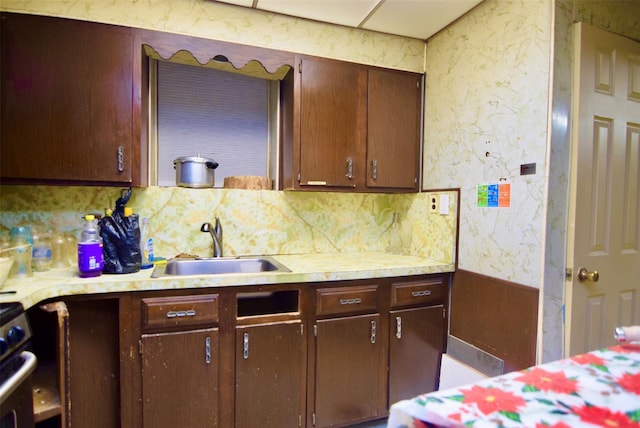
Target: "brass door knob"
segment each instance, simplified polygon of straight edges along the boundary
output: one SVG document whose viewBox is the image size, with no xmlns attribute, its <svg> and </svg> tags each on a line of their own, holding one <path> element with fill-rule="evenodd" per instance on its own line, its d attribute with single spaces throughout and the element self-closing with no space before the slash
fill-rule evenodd
<svg viewBox="0 0 640 428">
<path fill-rule="evenodd" d="M 598 282 L 599 278 L 599 273 L 596 271 L 590 272 L 585 268 L 580 268 L 579 272 L 578 273 L 578 277 L 579 281 L 583 282 L 585 281 Z"/>
</svg>

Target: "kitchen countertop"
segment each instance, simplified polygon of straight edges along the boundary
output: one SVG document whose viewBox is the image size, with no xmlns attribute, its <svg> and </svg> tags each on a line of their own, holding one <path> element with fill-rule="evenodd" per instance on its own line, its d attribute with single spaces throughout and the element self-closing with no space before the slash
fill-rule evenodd
<svg viewBox="0 0 640 428">
<path fill-rule="evenodd" d="M 11 302 L 20 302 L 27 309 L 47 299 L 73 295 L 96 294 L 122 292 L 231 286 L 313 282 L 391 277 L 449 272 L 453 272 L 454 264 L 437 261 L 415 256 L 399 255 L 380 252 L 364 252 L 358 253 L 305 254 L 269 256 L 288 268 L 290 272 L 272 272 L 223 274 L 204 276 L 182 276 L 166 278 L 150 278 L 154 269 L 146 269 L 132 274 L 104 275 L 94 278 L 80 278 L 76 268 L 55 269 L 45 272 L 34 272 L 33 276 L 26 278 L 13 278 L 8 280 L 0 291 L 0 303 Z"/>
</svg>

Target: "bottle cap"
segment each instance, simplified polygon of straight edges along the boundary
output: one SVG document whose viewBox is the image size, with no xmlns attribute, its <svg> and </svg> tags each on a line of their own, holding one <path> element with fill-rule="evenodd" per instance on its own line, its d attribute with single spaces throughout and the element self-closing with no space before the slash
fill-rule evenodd
<svg viewBox="0 0 640 428">
<path fill-rule="evenodd" d="M 127 217 L 131 216 L 133 213 L 133 209 L 130 207 L 125 207 L 124 210 L 124 216 Z"/>
</svg>

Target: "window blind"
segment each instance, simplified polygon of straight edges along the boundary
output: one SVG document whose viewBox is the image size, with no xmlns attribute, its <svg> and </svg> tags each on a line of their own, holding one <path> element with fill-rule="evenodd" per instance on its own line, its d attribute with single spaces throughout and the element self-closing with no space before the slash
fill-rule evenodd
<svg viewBox="0 0 640 428">
<path fill-rule="evenodd" d="M 225 176 L 246 175 L 267 176 L 268 160 L 268 81 L 258 78 L 202 67 L 158 61 L 158 186 L 175 186 L 175 172 L 172 162 L 178 157 L 199 155 L 217 161 L 220 165 L 215 171 L 215 187 L 222 187 Z"/>
</svg>

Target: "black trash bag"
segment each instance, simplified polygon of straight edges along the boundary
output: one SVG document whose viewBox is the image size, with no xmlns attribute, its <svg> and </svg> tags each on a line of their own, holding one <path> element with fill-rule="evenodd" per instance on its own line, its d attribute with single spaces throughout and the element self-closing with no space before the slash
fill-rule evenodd
<svg viewBox="0 0 640 428">
<path fill-rule="evenodd" d="M 100 233 L 103 240 L 103 254 L 104 262 L 103 273 L 108 274 L 123 274 L 136 272 L 140 270 L 142 260 L 140 248 L 140 233 L 139 218 L 137 214 L 132 214 L 126 217 L 124 213 L 125 206 L 130 198 L 132 190 L 130 188 L 121 190 L 120 198 L 116 202 L 116 206 L 112 215 L 103 217 L 99 222 L 100 228 Z"/>
</svg>

